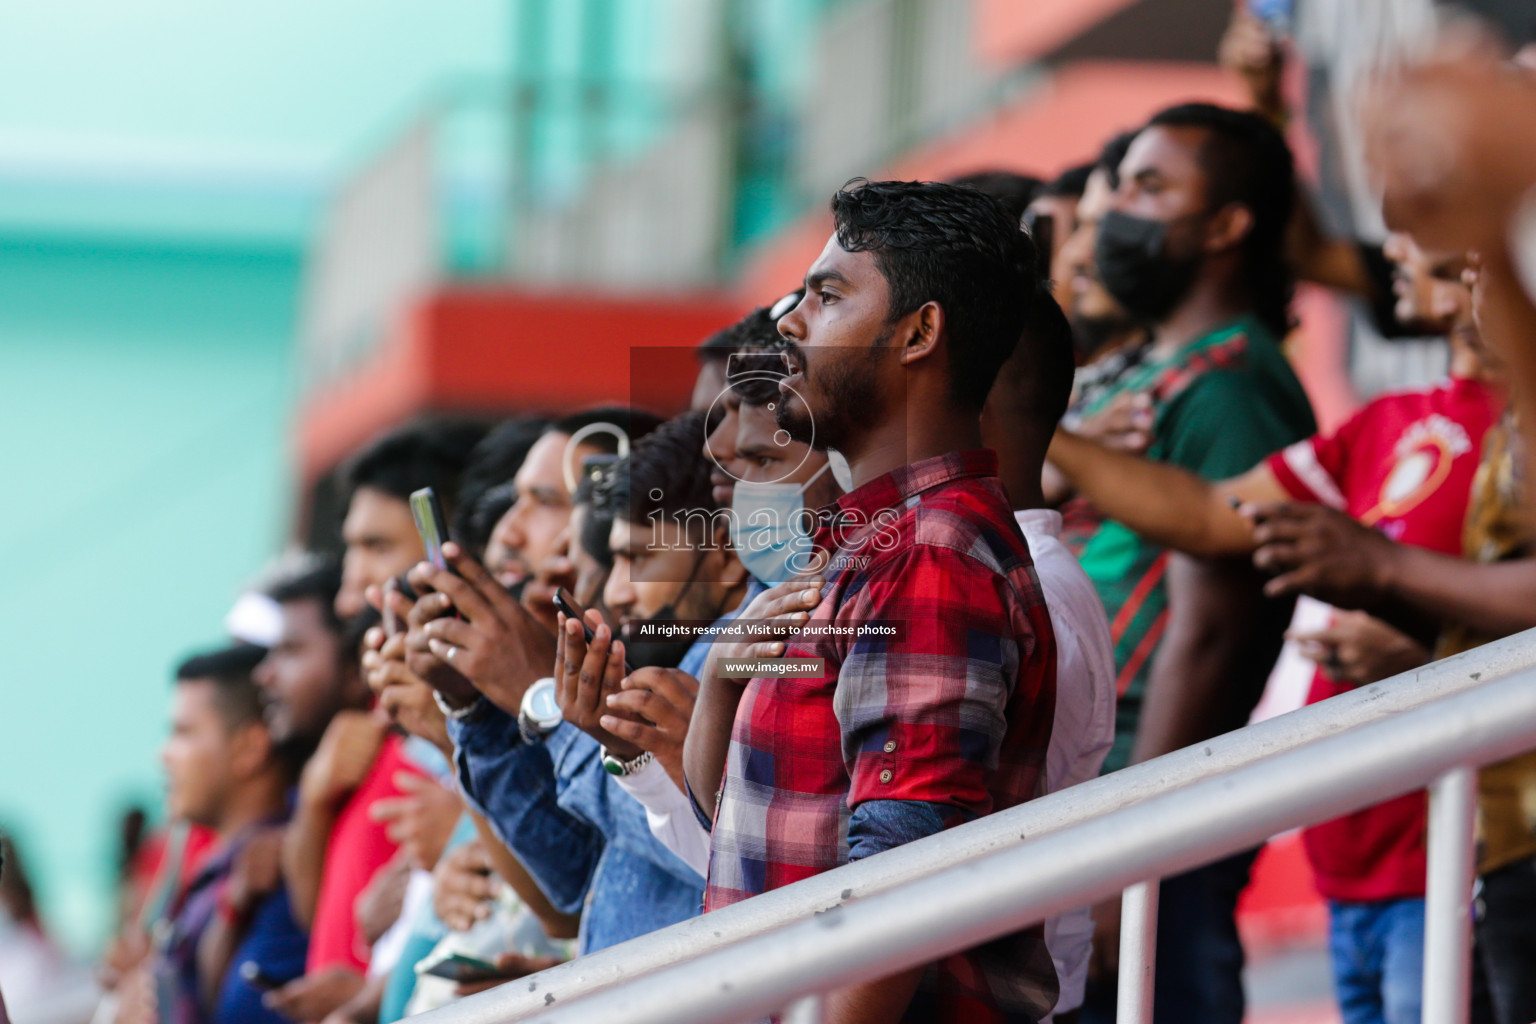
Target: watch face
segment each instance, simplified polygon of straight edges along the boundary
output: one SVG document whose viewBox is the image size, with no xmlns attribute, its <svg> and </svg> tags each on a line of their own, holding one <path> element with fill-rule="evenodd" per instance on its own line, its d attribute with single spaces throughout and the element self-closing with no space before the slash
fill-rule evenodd
<svg viewBox="0 0 1536 1024">
<path fill-rule="evenodd" d="M 562 715 L 556 696 L 554 686 L 551 684 L 538 686 L 529 691 L 529 715 L 539 722 L 559 721 Z"/>
</svg>

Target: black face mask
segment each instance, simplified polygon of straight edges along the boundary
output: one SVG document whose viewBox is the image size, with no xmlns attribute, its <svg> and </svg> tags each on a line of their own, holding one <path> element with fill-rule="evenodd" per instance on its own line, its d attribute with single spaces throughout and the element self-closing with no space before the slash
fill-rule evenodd
<svg viewBox="0 0 1536 1024">
<path fill-rule="evenodd" d="M 1177 259 L 1168 254 L 1167 245 L 1170 223 L 1111 210 L 1100 220 L 1095 247 L 1095 259 L 1099 276 L 1108 291 L 1127 311 L 1138 317 L 1157 321 L 1171 311 L 1188 293 L 1199 267 L 1200 256 Z"/>
<path fill-rule="evenodd" d="M 625 652 L 626 662 L 631 670 L 645 667 L 676 668 L 695 641 L 686 638 L 633 641 L 626 640 Z M 678 621 L 675 603 L 668 603 L 645 621 L 658 625 L 665 625 Z"/>
<path fill-rule="evenodd" d="M 696 640 L 686 637 L 677 639 L 632 641 L 626 636 L 626 661 L 631 669 L 647 667 L 676 668 Z M 686 582 L 674 599 L 659 609 L 644 621 L 663 626 L 678 621 L 677 608 L 694 583 L 705 553 L 701 551 Z M 718 608 L 716 614 L 710 617 L 711 622 L 720 616 Z"/>
</svg>

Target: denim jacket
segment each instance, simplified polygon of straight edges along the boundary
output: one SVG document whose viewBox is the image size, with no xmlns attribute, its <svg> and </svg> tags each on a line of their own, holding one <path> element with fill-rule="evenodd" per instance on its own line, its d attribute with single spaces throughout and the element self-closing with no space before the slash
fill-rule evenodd
<svg viewBox="0 0 1536 1024">
<path fill-rule="evenodd" d="M 514 717 L 482 699 L 471 716 L 448 724 L 455 747 L 455 768 L 467 801 L 484 816 L 559 911 L 582 914 L 579 953 L 595 951 L 699 914 L 704 880 L 652 836 L 644 809 L 602 769 L 598 742 L 568 723 L 562 723 L 540 743 L 523 743 Z"/>
</svg>

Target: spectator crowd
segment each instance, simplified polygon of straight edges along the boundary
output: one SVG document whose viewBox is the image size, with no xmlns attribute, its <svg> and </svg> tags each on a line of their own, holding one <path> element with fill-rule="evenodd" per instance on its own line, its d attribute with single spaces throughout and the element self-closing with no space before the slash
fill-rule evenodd
<svg viewBox="0 0 1536 1024">
<path fill-rule="evenodd" d="M 172 673 L 164 761 L 167 826 L 142 852 L 102 976 L 101 1024 L 236 1022 L 386 1024 L 1234 729 L 1247 723 L 1286 640 L 1298 594 L 1333 606 L 1326 626 L 1288 633 L 1314 667 L 1313 703 L 1536 624 L 1521 408 L 1535 383 L 1536 73 L 1481 43 L 1453 42 L 1370 96 L 1362 123 L 1391 234 L 1383 240 L 1329 239 L 1318 229 L 1281 126 L 1279 44 L 1254 17 L 1239 12 L 1222 51 L 1252 91 L 1251 110 L 1185 102 L 1107 140 L 1098 159 L 1043 181 L 1001 170 L 947 183 L 852 180 L 830 199 L 834 230 L 797 289 L 700 341 L 691 410 L 665 419 L 638 407 L 551 409 L 493 424 L 441 416 L 416 419 L 377 438 L 345 463 L 342 549 L 285 555 L 229 616 L 230 634 L 185 659 Z M 1305 830 L 1305 849 L 1326 908 L 1336 995 L 1345 1024 L 1417 1024 L 1423 983 L 1426 797 L 1415 792 Z M 1109 902 L 827 999 L 833 1022 L 1113 1021 L 1119 904 Z M 1536 753 L 1481 772 L 1473 1021 L 1528 1024 L 1536 1012 Z M 1302 279 L 1359 298 L 1385 336 L 1440 336 L 1449 354 L 1445 380 L 1375 397 L 1335 429 L 1321 432 L 1289 356 L 1294 287 Z M 1236 908 L 1257 850 L 1162 881 L 1155 987 L 1158 1024 L 1241 1024 L 1245 1007 Z M 450 540 L 420 529 L 422 489 L 435 494 Z"/>
</svg>

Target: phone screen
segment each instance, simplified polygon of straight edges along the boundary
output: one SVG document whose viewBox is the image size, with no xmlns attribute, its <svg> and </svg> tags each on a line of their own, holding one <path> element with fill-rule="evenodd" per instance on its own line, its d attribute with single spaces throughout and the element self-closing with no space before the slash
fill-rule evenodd
<svg viewBox="0 0 1536 1024">
<path fill-rule="evenodd" d="M 467 982 L 498 979 L 504 976 L 493 963 L 460 954 L 453 954 L 428 969 L 424 973 L 458 982 Z"/>
<path fill-rule="evenodd" d="M 589 644 L 593 641 L 595 634 L 593 627 L 586 621 L 584 613 L 576 604 L 564 587 L 557 589 L 553 601 L 558 610 L 581 623 L 585 638 Z M 633 670 L 626 657 L 624 667 L 625 676 L 631 674 Z"/>
<path fill-rule="evenodd" d="M 575 604 L 573 600 L 563 587 L 557 589 L 553 602 L 557 608 L 569 618 L 573 618 L 581 623 L 587 642 L 590 643 L 594 637 L 594 630 L 587 622 L 582 611 Z"/>
<path fill-rule="evenodd" d="M 442 546 L 449 538 L 446 521 L 434 490 L 430 486 L 413 492 L 410 496 L 409 502 L 414 521 L 420 535 L 427 559 L 431 564 L 441 569 L 449 568 L 442 552 Z"/>
</svg>

